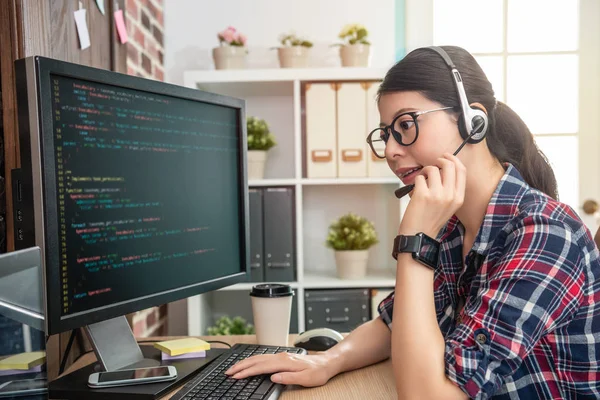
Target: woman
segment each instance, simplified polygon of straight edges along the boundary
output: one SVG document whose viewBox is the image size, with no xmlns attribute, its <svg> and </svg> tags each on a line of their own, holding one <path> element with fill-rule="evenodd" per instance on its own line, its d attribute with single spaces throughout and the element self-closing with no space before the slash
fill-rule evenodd
<svg viewBox="0 0 600 400">
<path fill-rule="evenodd" d="M 403 238 L 420 233 L 439 241 L 439 262 L 416 261 L 408 251 L 397 253 L 396 291 L 379 305 L 380 317 L 357 328 L 343 341 L 324 353 L 302 356 L 288 354 L 256 356 L 243 361 L 226 372 L 236 379 L 269 372 L 276 383 L 320 386 L 340 372 L 359 368 L 391 357 L 399 399 L 448 399 L 485 398 L 558 399 L 600 399 L 600 258 L 591 235 L 572 209 L 557 201 L 556 177 L 523 121 L 506 105 L 496 100 L 490 83 L 473 57 L 460 47 L 444 47 L 450 61 L 430 49 L 415 49 L 388 72 L 380 88 L 378 103 L 382 124 L 370 137 L 373 142 L 380 137 L 385 144 L 385 159 L 405 185 L 416 184 L 398 231 Z M 453 62 L 460 71 L 471 110 L 483 110 L 483 117 L 473 119 L 472 129 L 459 128 L 465 112 L 447 64 Z M 450 154 L 468 140 L 457 156 Z"/>
</svg>

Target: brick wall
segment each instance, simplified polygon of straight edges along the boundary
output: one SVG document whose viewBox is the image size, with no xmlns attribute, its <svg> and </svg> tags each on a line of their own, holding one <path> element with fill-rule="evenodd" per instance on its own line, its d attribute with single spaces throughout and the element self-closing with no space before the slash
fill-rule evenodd
<svg viewBox="0 0 600 400">
<path fill-rule="evenodd" d="M 164 0 L 126 0 L 126 19 L 127 31 L 129 40 L 127 44 L 127 68 L 128 74 L 164 81 L 164 27 L 163 4 Z"/>
<path fill-rule="evenodd" d="M 156 80 L 164 81 L 164 25 L 163 8 L 164 0 L 126 0 L 126 23 L 128 36 L 127 51 L 127 70 L 128 74 Z M 131 319 L 134 335 L 140 337 L 167 335 L 166 313 L 167 307 L 163 306 L 144 310 L 133 314 Z"/>
</svg>

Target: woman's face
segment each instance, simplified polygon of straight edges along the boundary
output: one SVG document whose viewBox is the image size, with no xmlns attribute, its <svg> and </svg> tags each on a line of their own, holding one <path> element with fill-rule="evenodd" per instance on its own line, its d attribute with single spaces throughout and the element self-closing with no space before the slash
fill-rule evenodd
<svg viewBox="0 0 600 400">
<path fill-rule="evenodd" d="M 431 112 L 418 116 L 416 120 L 418 125 L 418 136 L 416 141 L 409 146 L 401 146 L 391 134 L 387 141 L 385 152 L 386 159 L 390 168 L 402 181 L 405 185 L 412 184 L 420 171 L 410 172 L 411 170 L 434 164 L 435 160 L 440 157 L 446 152 L 454 153 L 462 141 L 458 129 L 456 115 L 447 110 Z M 382 94 L 378 104 L 381 124 L 387 125 L 391 124 L 395 117 L 402 113 L 410 111 L 426 111 L 444 107 L 440 104 L 432 101 L 421 94 L 413 91 Z M 417 129 L 412 124 L 410 116 L 399 118 L 408 122 L 407 128 Z"/>
</svg>

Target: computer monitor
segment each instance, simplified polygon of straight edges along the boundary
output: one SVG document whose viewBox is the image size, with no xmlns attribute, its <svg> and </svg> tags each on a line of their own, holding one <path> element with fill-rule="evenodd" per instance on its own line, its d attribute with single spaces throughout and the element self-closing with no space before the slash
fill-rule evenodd
<svg viewBox="0 0 600 400">
<path fill-rule="evenodd" d="M 15 191 L 15 238 L 19 247 L 40 246 L 44 274 L 46 330 L 49 335 L 85 326 L 99 359 L 107 370 L 146 365 L 123 315 L 248 280 L 249 249 L 245 106 L 244 100 L 36 56 L 16 61 L 16 77 L 21 153 L 21 169 L 13 174 Z"/>
</svg>

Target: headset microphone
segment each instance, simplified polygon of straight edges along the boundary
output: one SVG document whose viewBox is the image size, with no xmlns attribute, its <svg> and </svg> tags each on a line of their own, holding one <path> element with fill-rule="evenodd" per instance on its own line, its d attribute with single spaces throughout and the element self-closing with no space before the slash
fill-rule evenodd
<svg viewBox="0 0 600 400">
<path fill-rule="evenodd" d="M 453 154 L 455 157 L 460 151 L 472 137 L 478 133 L 480 129 L 484 127 L 484 121 L 480 121 L 477 126 L 475 126 L 469 135 L 461 144 Z M 410 193 L 414 188 L 415 184 L 410 184 L 398 189 L 394 191 L 396 198 L 400 199 Z"/>
</svg>

